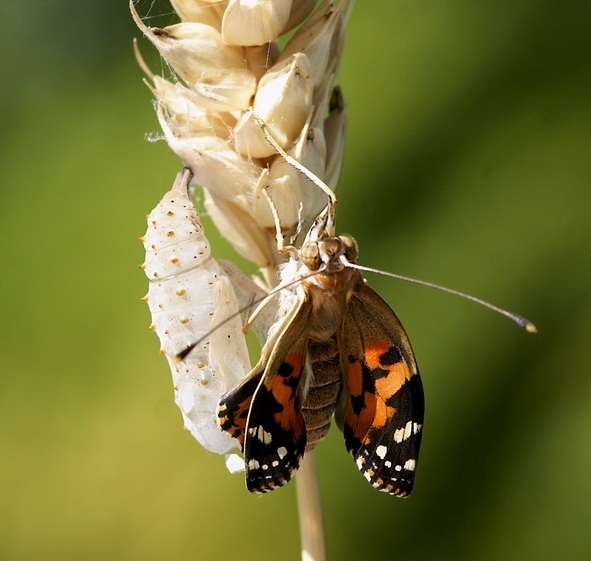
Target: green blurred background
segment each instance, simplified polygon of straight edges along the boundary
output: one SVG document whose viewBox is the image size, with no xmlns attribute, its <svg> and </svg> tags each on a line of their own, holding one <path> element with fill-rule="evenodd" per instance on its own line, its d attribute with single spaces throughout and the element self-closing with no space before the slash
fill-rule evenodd
<svg viewBox="0 0 591 561">
<path fill-rule="evenodd" d="M 316 451 L 324 506 L 329 559 L 520 560 L 588 559 L 591 551 L 590 213 L 591 209 L 591 3 L 546 0 L 459 2 L 359 1 L 354 10 L 340 79 L 349 109 L 348 147 L 339 196 L 339 226 L 360 241 L 361 263 L 461 289 L 531 317 L 541 333 L 529 336 L 498 315 L 448 295 L 378 277 L 369 281 L 393 305 L 409 332 L 422 371 L 427 401 L 424 441 L 415 492 L 407 501 L 376 493 L 357 472 L 336 429 Z M 154 335 L 148 332 L 149 310 L 139 299 L 146 291 L 139 237 L 145 230 L 145 216 L 169 187 L 180 165 L 163 143 L 149 144 L 143 135 L 158 130 L 149 94 L 131 51 L 135 31 L 125 2 L 36 1 L 4 3 L 1 67 L 0 231 L 2 235 L 0 446 L 0 558 L 7 560 L 117 560 L 299 559 L 299 545 L 294 484 L 260 499 L 247 495 L 241 477 L 227 474 L 221 458 L 203 451 L 182 428 L 181 417 L 173 403 L 170 375 Z M 141 0 L 141 14 L 169 13 L 164 19 L 149 19 L 152 26 L 173 21 L 167 4 Z M 209 234 L 219 257 L 233 257 L 210 227 Z M 162 66 L 143 44 L 153 69 Z"/>
</svg>

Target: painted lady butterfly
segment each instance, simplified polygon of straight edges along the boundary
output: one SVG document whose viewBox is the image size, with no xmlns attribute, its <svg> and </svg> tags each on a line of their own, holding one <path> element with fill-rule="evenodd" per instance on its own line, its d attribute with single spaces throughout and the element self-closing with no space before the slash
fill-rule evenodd
<svg viewBox="0 0 591 561">
<path fill-rule="evenodd" d="M 378 490 L 404 498 L 412 491 L 422 432 L 424 409 L 423 390 L 412 348 L 402 325 L 390 307 L 366 283 L 360 271 L 355 269 L 357 246 L 351 237 L 334 235 L 334 207 L 330 204 L 310 230 L 300 250 L 281 270 L 278 320 L 271 328 L 258 363 L 244 380 L 221 398 L 218 409 L 219 423 L 223 430 L 239 441 L 244 455 L 247 488 L 254 493 L 265 493 L 285 484 L 298 468 L 304 453 L 314 447 L 328 432 L 333 415 L 344 434 L 346 446 L 363 475 Z"/>
</svg>

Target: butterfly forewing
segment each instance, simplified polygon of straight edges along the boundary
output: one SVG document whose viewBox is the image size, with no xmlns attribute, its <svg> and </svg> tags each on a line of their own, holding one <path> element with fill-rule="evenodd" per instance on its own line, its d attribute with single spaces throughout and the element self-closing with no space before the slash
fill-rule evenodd
<svg viewBox="0 0 591 561">
<path fill-rule="evenodd" d="M 422 431 L 424 412 L 424 400 L 421 382 L 412 350 L 405 331 L 391 308 L 370 288 L 361 279 L 351 297 L 343 326 L 341 341 L 341 361 L 346 375 L 345 398 L 341 400 L 344 408 L 343 430 L 347 449 L 354 458 L 359 469 L 369 482 L 377 489 L 401 497 L 407 496 L 412 490 Z"/>
<path fill-rule="evenodd" d="M 246 380 L 236 388 L 222 397 L 218 410 L 219 423 L 222 429 L 237 437 L 241 444 L 244 455 L 247 489 L 255 493 L 264 493 L 287 483 L 298 468 L 306 447 L 306 429 L 301 407 L 301 383 L 306 364 L 308 348 L 308 327 L 311 304 L 309 300 L 302 298 L 294 309 L 282 321 L 274 336 L 265 344 L 260 361 Z"/>
</svg>

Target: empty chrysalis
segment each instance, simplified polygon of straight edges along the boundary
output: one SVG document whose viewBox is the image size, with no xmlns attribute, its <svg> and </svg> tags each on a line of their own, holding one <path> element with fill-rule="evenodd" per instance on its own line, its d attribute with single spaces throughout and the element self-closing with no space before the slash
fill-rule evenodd
<svg viewBox="0 0 591 561">
<path fill-rule="evenodd" d="M 143 268 L 150 282 L 148 294 L 144 299 L 148 304 L 152 317 L 151 329 L 155 331 L 161 343 L 161 351 L 168 360 L 173 378 L 175 401 L 182 413 L 186 429 L 209 451 L 224 454 L 236 446 L 236 441 L 218 428 L 215 412 L 220 397 L 239 382 L 250 370 L 249 358 L 235 294 L 228 276 L 210 253 L 210 246 L 188 192 L 188 186 L 192 176 L 190 170 L 185 169 L 177 177 L 172 188 L 147 217 L 148 229 L 143 241 L 146 252 L 146 260 Z M 175 356 L 196 340 L 200 340 L 183 362 L 174 361 Z"/>
</svg>

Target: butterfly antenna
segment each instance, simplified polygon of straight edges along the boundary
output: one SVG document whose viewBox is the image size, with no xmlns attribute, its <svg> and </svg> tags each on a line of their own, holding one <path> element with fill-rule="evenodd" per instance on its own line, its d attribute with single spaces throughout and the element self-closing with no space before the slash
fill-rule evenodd
<svg viewBox="0 0 591 561">
<path fill-rule="evenodd" d="M 508 318 L 527 332 L 532 333 L 537 333 L 537 328 L 530 320 L 520 315 L 498 307 L 488 302 L 473 296 L 456 290 L 432 283 L 372 268 L 359 265 L 359 264 L 347 262 L 346 266 L 363 271 L 379 274 L 414 284 L 436 289 L 472 301 L 500 314 Z"/>
<path fill-rule="evenodd" d="M 333 190 L 323 181 L 294 158 L 291 156 L 277 143 L 267 125 L 260 116 L 253 111 L 252 114 L 254 118 L 260 126 L 267 141 L 289 164 L 305 176 L 325 193 L 329 200 L 329 206 L 334 207 L 338 201 Z"/>
</svg>

